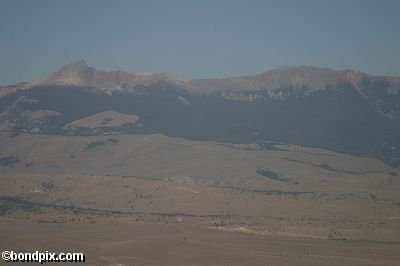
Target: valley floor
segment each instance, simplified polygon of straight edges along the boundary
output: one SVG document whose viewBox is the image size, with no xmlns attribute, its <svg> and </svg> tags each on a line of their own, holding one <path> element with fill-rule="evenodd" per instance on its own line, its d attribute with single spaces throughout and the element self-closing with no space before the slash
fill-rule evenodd
<svg viewBox="0 0 400 266">
<path fill-rule="evenodd" d="M 184 265 L 280 265 L 318 266 L 339 265 L 343 266 L 350 265 L 354 266 L 381 265 L 398 265 L 400 258 L 400 243 L 392 243 L 376 241 L 356 241 L 312 239 L 282 236 L 258 236 L 249 234 L 218 231 L 186 224 L 161 224 L 141 223 L 127 224 L 114 222 L 59 224 L 38 223 L 30 221 L 17 221 L 5 219 L 0 219 L 1 236 L 0 249 L 4 250 L 29 251 L 36 250 L 56 252 L 83 252 L 86 257 L 86 265 L 169 265 L 173 266 Z M 80 263 L 71 263 L 72 266 Z"/>
<path fill-rule="evenodd" d="M 86 253 L 87 265 L 352 265 L 400 265 L 400 170 L 373 158 L 366 158 L 285 144 L 270 143 L 245 145 L 192 141 L 158 135 L 59 136 L 33 134 L 12 134 L 0 131 L 0 249 L 25 252 L 35 250 L 47 250 L 56 252 L 73 251 Z"/>
</svg>

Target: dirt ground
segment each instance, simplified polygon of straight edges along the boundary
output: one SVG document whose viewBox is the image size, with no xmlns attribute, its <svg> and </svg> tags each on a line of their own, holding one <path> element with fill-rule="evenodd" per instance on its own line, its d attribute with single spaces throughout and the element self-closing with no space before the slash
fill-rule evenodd
<svg viewBox="0 0 400 266">
<path fill-rule="evenodd" d="M 319 265 L 363 266 L 370 265 L 399 265 L 400 259 L 400 243 L 391 243 L 375 241 L 350 241 L 311 239 L 292 237 L 258 236 L 249 234 L 226 232 L 182 224 L 150 224 L 146 223 L 128 224 L 103 223 L 89 224 L 82 223 L 68 224 L 49 224 L 8 220 L 2 219 L 0 223 L 0 249 L 24 252 L 37 250 L 55 252 L 83 252 L 86 257 L 86 265 L 214 265 Z"/>
</svg>

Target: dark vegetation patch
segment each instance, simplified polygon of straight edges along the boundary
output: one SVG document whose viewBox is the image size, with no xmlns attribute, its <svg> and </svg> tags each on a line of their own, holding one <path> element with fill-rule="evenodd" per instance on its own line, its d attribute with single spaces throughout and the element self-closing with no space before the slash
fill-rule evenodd
<svg viewBox="0 0 400 266">
<path fill-rule="evenodd" d="M 107 140 L 113 144 L 114 144 L 118 143 L 118 139 L 112 138 L 108 138 Z"/>
<path fill-rule="evenodd" d="M 377 196 L 375 194 L 371 193 L 369 195 L 372 200 L 376 200 L 377 198 Z"/>
<path fill-rule="evenodd" d="M 0 198 L 0 215 L 4 215 L 14 210 L 19 209 L 30 212 L 30 211 L 34 211 L 38 210 L 38 206 L 36 204 L 28 202 L 17 197 L 9 197 L 3 196 L 1 197 Z"/>
<path fill-rule="evenodd" d="M 90 128 L 80 127 L 74 127 L 76 128 L 71 128 L 67 130 L 60 130 L 52 132 L 48 132 L 48 133 L 53 134 L 61 134 L 72 135 L 89 136 L 95 135 L 95 130 Z"/>
<path fill-rule="evenodd" d="M 368 171 L 362 172 L 354 171 L 342 170 L 333 168 L 333 167 L 326 163 L 321 164 L 317 164 L 309 163 L 301 161 L 288 158 L 282 158 L 285 159 L 288 161 L 294 162 L 307 165 L 318 167 L 322 169 L 334 172 L 349 174 L 359 175 L 375 173 L 381 174 L 385 174 L 393 176 L 397 176 L 398 175 L 394 172 L 376 172 Z"/>
<path fill-rule="evenodd" d="M 79 207 L 50 204 L 32 202 L 16 197 L 0 196 L 0 215 L 4 215 L 9 213 L 15 210 L 22 210 L 28 212 L 32 212 L 49 209 L 65 211 L 71 211 L 75 214 L 85 214 L 110 216 L 119 215 L 128 215 L 128 216 L 137 214 L 146 215 L 155 215 L 165 217 L 213 217 L 215 218 L 220 217 L 220 218 L 229 216 L 231 215 L 220 214 L 196 215 L 188 213 L 174 212 L 169 213 L 149 212 L 131 212 L 110 210 L 106 210 L 90 208 L 83 208 Z"/>
<path fill-rule="evenodd" d="M 308 195 L 313 197 L 317 197 L 317 193 L 316 192 L 306 191 L 292 191 L 272 190 L 263 190 L 246 188 L 230 186 L 226 186 L 210 185 L 210 187 L 220 188 L 229 189 L 233 190 L 240 191 L 240 193 L 248 192 L 251 193 L 258 193 L 268 195 L 288 196 L 295 196 Z"/>
<path fill-rule="evenodd" d="M 283 158 L 287 160 L 287 161 L 294 162 L 306 165 L 318 167 L 322 169 L 334 172 L 344 173 L 351 174 L 363 174 L 372 173 L 370 172 L 361 172 L 342 170 L 336 169 L 326 163 L 319 164 L 315 164 L 301 161 L 288 158 Z"/>
<path fill-rule="evenodd" d="M 333 157 L 337 155 L 334 154 L 320 153 L 318 153 L 305 151 L 301 151 L 299 152 L 312 155 L 323 156 L 329 156 Z"/>
<path fill-rule="evenodd" d="M 3 166 L 11 167 L 15 167 L 17 163 L 21 162 L 21 160 L 16 156 L 7 156 L 9 157 L 4 157 L 0 158 L 0 165 Z"/>
<path fill-rule="evenodd" d="M 272 151 L 287 151 L 287 149 L 278 148 L 277 145 L 281 145 L 284 144 L 280 142 L 264 141 L 259 141 L 257 142 L 256 142 L 259 146 L 261 150 Z"/>
<path fill-rule="evenodd" d="M 89 143 L 88 142 L 86 149 L 88 149 L 88 150 L 93 148 L 106 145 L 106 142 L 104 141 L 94 141 Z"/>
<path fill-rule="evenodd" d="M 330 164 L 324 163 L 317 166 L 319 167 L 326 170 L 333 171 L 338 171 L 334 169 L 329 165 Z"/>
<path fill-rule="evenodd" d="M 127 114 L 134 114 L 140 116 L 142 126 L 127 124 L 114 129 L 120 132 L 140 134 L 161 133 L 168 136 L 179 137 L 195 140 L 208 140 L 229 143 L 249 144 L 257 141 L 270 140 L 358 155 L 389 157 L 400 158 L 400 123 L 384 117 L 371 106 L 354 88 L 347 84 L 340 84 L 334 88 L 318 91 L 307 96 L 295 95 L 296 91 L 289 90 L 286 100 L 278 100 L 269 97 L 267 93 L 260 92 L 262 98 L 252 101 L 228 100 L 217 93 L 210 95 L 194 95 L 164 82 L 144 86 L 139 86 L 134 94 L 119 92 L 109 95 L 87 88 L 68 86 L 45 86 L 17 92 L 0 98 L 0 110 L 5 109 L 21 96 L 36 100 L 38 104 L 28 107 L 34 110 L 43 109 L 54 110 L 62 115 L 50 118 L 50 123 L 40 130 L 45 133 L 54 134 L 92 135 L 100 133 L 86 129 L 71 131 L 62 128 L 65 124 L 102 111 L 111 110 Z M 185 97 L 192 105 L 182 105 L 178 97 Z M 398 149 L 383 147 L 381 142 L 387 142 Z M 399 162 L 390 160 L 386 163 L 398 166 Z M 266 149 L 275 149 L 267 144 Z"/>
<path fill-rule="evenodd" d="M 273 151 L 289 151 L 286 149 L 282 149 L 277 147 L 276 145 L 281 145 L 285 144 L 283 142 L 269 141 L 257 141 L 253 143 L 250 143 L 250 145 L 246 145 L 242 146 L 241 145 L 229 144 L 217 143 L 217 145 L 219 145 L 235 149 L 242 150 L 254 150 Z M 252 145 L 256 144 L 255 145 L 255 146 Z"/>
<path fill-rule="evenodd" d="M 0 215 L 3 215 L 7 213 L 12 210 L 13 206 L 13 205 L 5 203 L 0 203 Z"/>
<path fill-rule="evenodd" d="M 298 183 L 297 181 L 293 181 L 293 179 L 291 178 L 286 177 L 278 173 L 268 170 L 257 170 L 256 172 L 261 175 L 265 177 L 270 178 L 270 179 L 282 182 L 289 183 L 297 185 Z"/>
<path fill-rule="evenodd" d="M 40 184 L 41 191 L 42 190 L 44 192 L 50 192 L 58 189 L 58 188 L 55 184 L 54 186 L 54 181 L 48 182 L 45 181 Z"/>
<path fill-rule="evenodd" d="M 388 158 L 380 157 L 382 158 L 377 158 L 379 159 L 387 165 L 392 167 L 395 168 L 399 167 L 400 165 L 400 158 Z"/>
<path fill-rule="evenodd" d="M 12 138 L 19 136 L 19 133 L 17 132 L 13 132 L 7 137 Z"/>
<path fill-rule="evenodd" d="M 127 122 L 123 124 L 122 123 L 122 127 L 131 127 L 135 125 L 135 124 L 131 122 Z"/>
<path fill-rule="evenodd" d="M 130 178 L 141 179 L 148 180 L 157 181 L 161 181 L 164 179 L 157 178 L 145 177 L 139 176 L 125 175 L 120 176 L 123 178 Z"/>
<path fill-rule="evenodd" d="M 107 117 L 108 118 L 104 118 L 105 123 L 106 122 L 109 122 L 113 120 L 113 118 Z"/>
<path fill-rule="evenodd" d="M 358 175 L 359 174 L 365 174 L 369 172 L 358 172 L 354 171 L 342 170 L 336 169 L 332 167 L 328 164 L 326 163 L 322 163 L 324 164 L 314 165 L 312 166 L 318 166 L 320 168 L 330 171 L 344 173 L 350 174 L 354 174 Z"/>
</svg>

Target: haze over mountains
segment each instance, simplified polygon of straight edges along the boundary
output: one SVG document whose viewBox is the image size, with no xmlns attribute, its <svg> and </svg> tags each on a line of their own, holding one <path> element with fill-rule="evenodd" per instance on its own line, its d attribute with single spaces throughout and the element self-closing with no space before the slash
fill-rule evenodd
<svg viewBox="0 0 400 266">
<path fill-rule="evenodd" d="M 158 133 L 190 139 L 240 143 L 247 143 L 265 141 L 277 141 L 328 149 L 337 151 L 378 157 L 395 166 L 399 164 L 400 147 L 400 78 L 394 77 L 373 76 L 353 70 L 338 71 L 325 68 L 309 67 L 286 67 L 274 69 L 257 75 L 218 79 L 183 79 L 160 73 L 133 73 L 122 71 L 101 71 L 89 66 L 82 59 L 66 65 L 48 76 L 28 83 L 22 83 L 12 86 L 0 87 L 0 129 L 30 132 L 83 135 L 114 134 L 118 132 L 133 133 Z M 126 122 L 127 115 L 134 117 L 134 122 Z M 88 121 L 87 127 L 81 121 Z M 97 122 L 93 123 L 92 115 Z"/>
<path fill-rule="evenodd" d="M 88 256 L 88 265 L 264 265 L 268 263 L 298 265 L 392 265 L 399 260 L 400 178 L 400 78 L 371 76 L 354 70 L 335 71 L 330 69 L 304 66 L 278 68 L 257 75 L 218 79 L 184 79 L 160 73 L 137 73 L 95 70 L 80 59 L 41 79 L 0 88 L 0 225 L 5 228 L 4 245 L 15 245 L 24 249 L 63 250 L 76 246 Z M 14 232 L 23 232 L 28 227 L 21 240 Z"/>
</svg>

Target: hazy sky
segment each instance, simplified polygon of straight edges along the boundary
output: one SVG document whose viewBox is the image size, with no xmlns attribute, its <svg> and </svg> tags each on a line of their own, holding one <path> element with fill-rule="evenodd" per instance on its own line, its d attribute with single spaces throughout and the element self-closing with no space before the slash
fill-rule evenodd
<svg viewBox="0 0 400 266">
<path fill-rule="evenodd" d="M 84 59 L 95 68 L 108 70 L 121 69 L 138 72 L 159 71 L 185 77 L 218 77 L 260 73 L 277 66 L 292 65 L 309 65 L 330 67 L 335 69 L 352 68 L 373 74 L 400 75 L 400 1 L 337 0 L 249 1 L 219 1 L 215 0 L 183 1 L 136 1 L 50 0 L 42 1 L 0 0 L 0 86 L 21 81 L 28 81 L 45 75 L 76 59 Z"/>
</svg>

